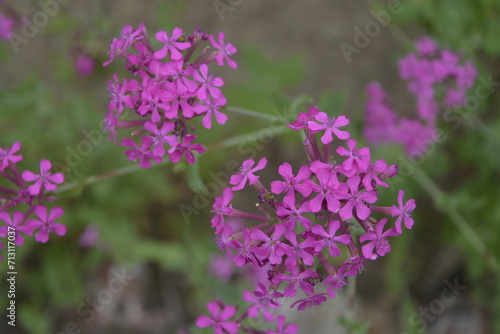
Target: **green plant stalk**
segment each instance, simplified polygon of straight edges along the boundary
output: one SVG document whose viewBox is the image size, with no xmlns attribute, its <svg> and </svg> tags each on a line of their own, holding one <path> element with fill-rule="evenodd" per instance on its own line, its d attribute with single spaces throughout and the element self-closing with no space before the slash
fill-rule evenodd
<svg viewBox="0 0 500 334">
<path fill-rule="evenodd" d="M 108 179 L 138 171 L 143 169 L 137 164 L 127 166 L 105 173 L 88 177 L 81 181 L 77 181 L 71 182 L 60 187 L 54 193 L 62 193 L 79 187 L 83 188 L 91 184 Z M 255 141 L 259 139 L 258 135 L 261 130 L 260 130 L 241 135 L 235 136 L 224 140 L 219 144 L 215 144 L 207 147 L 207 152 L 238 146 L 242 143 L 246 143 Z M 270 120 L 274 120 L 276 116 L 269 115 L 254 111 L 235 107 L 227 107 L 226 109 L 234 111 L 252 117 Z M 287 132 L 287 130 L 292 130 L 287 127 L 282 128 L 273 132 L 274 135 L 278 135 Z M 160 167 L 171 162 L 167 160 L 153 166 L 150 168 Z"/>
<path fill-rule="evenodd" d="M 416 167 L 413 176 L 414 178 L 431 197 L 435 204 L 436 208 L 446 214 L 453 223 L 477 252 L 485 259 L 487 264 L 495 271 L 500 272 L 497 260 L 494 255 L 489 252 L 484 242 L 460 213 L 454 204 L 444 204 L 444 193 L 433 180 L 418 167 Z"/>
</svg>

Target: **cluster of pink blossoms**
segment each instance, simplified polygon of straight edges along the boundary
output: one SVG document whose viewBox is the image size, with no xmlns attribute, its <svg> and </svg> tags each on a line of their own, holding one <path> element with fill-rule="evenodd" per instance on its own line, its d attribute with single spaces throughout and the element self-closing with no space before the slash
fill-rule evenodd
<svg viewBox="0 0 500 334">
<path fill-rule="evenodd" d="M 116 129 L 131 128 L 139 128 L 132 132 L 132 136 L 141 135 L 141 143 L 137 144 L 130 138 L 123 139 L 121 145 L 132 148 L 125 152 L 130 161 L 139 161 L 140 167 L 149 168 L 151 160 L 159 164 L 167 154 L 170 161 L 176 163 L 184 156 L 188 163 L 194 163 L 195 158 L 193 152 L 203 153 L 205 150 L 200 143 L 193 143 L 197 137 L 192 133 L 194 126 L 187 124 L 187 120 L 196 117 L 202 117 L 202 125 L 209 130 L 212 126 L 212 117 L 218 124 L 225 124 L 228 117 L 219 110 L 226 104 L 226 99 L 219 88 L 225 83 L 222 78 L 216 77 L 209 73 L 208 64 L 214 61 L 220 66 L 226 64 L 233 68 L 238 66 L 230 57 L 238 51 L 232 44 L 224 41 L 224 33 L 220 32 L 216 38 L 197 29 L 189 35 L 184 34 L 182 28 L 175 28 L 170 34 L 165 31 L 160 31 L 155 34 L 155 39 L 162 45 L 158 50 L 154 50 L 145 27 L 142 23 L 136 30 L 127 24 L 119 37 L 112 40 L 109 53 L 110 59 L 103 65 L 107 66 L 117 55 L 126 59 L 126 69 L 137 78 L 119 80 L 116 73 L 108 84 L 108 88 L 111 99 L 108 106 L 109 111 L 104 121 L 106 130 L 110 132 L 110 136 L 116 143 Z M 202 41 L 209 40 L 214 50 L 210 52 L 210 47 L 203 48 L 196 59 L 192 60 L 195 51 Z M 126 107 L 133 111 L 132 116 L 124 112 Z M 130 117 L 125 120 L 118 119 L 121 117 Z"/>
<path fill-rule="evenodd" d="M 23 245 L 24 241 L 23 233 L 30 236 L 36 231 L 35 240 L 44 244 L 49 238 L 49 231 L 61 236 L 67 231 L 65 225 L 55 222 L 64 212 L 62 208 L 56 207 L 49 211 L 42 203 L 55 201 L 55 197 L 49 193 L 57 189 L 58 185 L 64 182 L 64 175 L 60 173 L 50 173 L 52 166 L 49 160 L 43 159 L 40 163 L 40 171 L 37 173 L 27 170 L 20 172 L 16 164 L 24 158 L 16 153 L 22 148 L 20 142 L 16 142 L 9 148 L 0 148 L 0 220 L 6 224 L 0 227 L 0 237 L 6 237 L 17 245 Z M 33 214 L 37 218 L 31 218 Z"/>
<path fill-rule="evenodd" d="M 467 61 L 461 65 L 460 57 L 451 51 L 440 49 L 436 43 L 427 36 L 416 42 L 417 53 L 411 53 L 399 61 L 399 76 L 406 81 L 409 92 L 414 96 L 416 103 L 415 107 L 416 111 L 412 118 L 400 116 L 392 110 L 387 100 L 387 94 L 378 82 L 370 83 L 367 89 L 368 99 L 366 107 L 366 125 L 364 129 L 364 137 L 373 144 L 388 143 L 397 143 L 404 146 L 408 155 L 420 156 L 425 152 L 429 144 L 437 140 L 436 122 L 439 111 L 448 108 L 453 108 L 465 105 L 467 101 L 466 95 L 468 90 L 473 87 L 477 72 L 471 61 Z"/>
<path fill-rule="evenodd" d="M 211 222 L 217 236 L 217 245 L 238 267 L 251 263 L 255 268 L 270 265 L 266 282 L 260 282 L 253 293 L 246 291 L 243 298 L 252 305 L 238 320 L 230 320 L 236 314 L 232 307 L 228 312 L 218 304 L 208 304 L 213 318 L 204 317 L 196 323 L 199 327 L 218 326 L 230 333 L 236 333 L 244 317 L 257 317 L 260 312 L 267 321 L 275 320 L 269 310 L 280 306 L 279 299 L 283 297 L 298 298 L 291 306 L 301 310 L 316 306 L 335 296 L 335 292 L 346 284 L 345 278 L 361 273 L 365 261 L 374 260 L 390 252 L 389 238 L 399 235 L 403 232 L 402 224 L 411 229 L 414 223 L 411 214 L 415 207 L 415 201 L 411 199 L 404 203 L 404 191 L 400 190 L 397 199 L 397 205 L 377 206 L 379 187 L 390 187 L 384 180 L 397 174 L 397 166 L 388 164 L 383 160 L 372 161 L 368 147 L 358 148 L 354 139 L 349 139 L 350 133 L 341 129 L 350 122 L 345 116 L 332 117 L 312 106 L 307 113 L 301 113 L 296 121 L 289 125 L 292 129 L 305 131 L 305 146 L 309 159 L 305 165 L 298 167 L 295 174 L 290 163 L 283 163 L 278 169 L 281 179 L 271 182 L 269 188 L 263 184 L 255 173 L 265 168 L 267 161 L 264 157 L 257 163 L 251 159 L 243 162 L 238 174 L 232 176 L 229 183 L 233 186 L 224 189 L 221 197 L 216 198 L 212 211 L 215 215 Z M 258 192 L 258 213 L 245 212 L 235 208 L 231 204 L 234 193 L 249 186 L 254 187 Z M 245 219 L 250 224 L 235 231 L 226 221 L 226 217 L 237 217 Z M 346 143 L 335 148 L 336 155 L 332 157 L 332 144 L 335 137 Z M 316 292 L 316 286 L 322 282 L 327 292 Z M 329 258 L 341 263 L 336 268 Z M 389 223 L 390 217 L 396 217 L 393 222 Z M 213 312 L 222 309 L 221 313 Z"/>
</svg>

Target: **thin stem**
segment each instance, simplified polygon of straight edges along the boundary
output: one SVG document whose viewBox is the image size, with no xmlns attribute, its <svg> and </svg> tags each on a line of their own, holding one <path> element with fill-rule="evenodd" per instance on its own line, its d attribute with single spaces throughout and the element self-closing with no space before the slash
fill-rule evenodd
<svg viewBox="0 0 500 334">
<path fill-rule="evenodd" d="M 104 173 L 99 175 L 91 176 L 82 181 L 75 181 L 64 185 L 58 188 L 55 193 L 65 192 L 78 187 L 83 187 L 94 183 L 100 181 L 137 171 L 143 169 L 137 164 L 135 165 L 126 166 L 116 170 Z M 248 143 L 258 141 L 263 129 L 246 134 L 237 136 L 224 140 L 219 144 L 212 145 L 207 148 L 207 153 L 210 151 L 215 151 L 240 145 L 242 143 Z M 239 110 L 243 110 L 245 112 L 262 115 L 261 118 L 268 119 L 274 119 L 274 116 L 264 114 L 244 109 L 233 107 L 227 107 L 230 108 L 235 108 Z M 278 135 L 292 129 L 285 126 L 281 127 L 283 128 L 273 129 L 273 135 Z M 164 161 L 159 164 L 153 165 L 152 168 L 164 165 L 171 162 L 167 161 Z"/>
<path fill-rule="evenodd" d="M 460 213 L 456 207 L 452 204 L 443 205 L 444 193 L 423 170 L 416 166 L 413 176 L 416 181 L 423 187 L 432 198 L 437 208 L 448 216 L 452 222 L 459 230 L 471 245 L 486 261 L 495 271 L 500 271 L 497 260 L 494 255 L 489 252 L 484 242 Z"/>
<path fill-rule="evenodd" d="M 227 106 L 225 109 L 229 111 L 252 117 L 264 119 L 269 120 L 273 120 L 276 118 L 275 116 L 251 110 L 238 107 L 231 106 Z"/>
</svg>

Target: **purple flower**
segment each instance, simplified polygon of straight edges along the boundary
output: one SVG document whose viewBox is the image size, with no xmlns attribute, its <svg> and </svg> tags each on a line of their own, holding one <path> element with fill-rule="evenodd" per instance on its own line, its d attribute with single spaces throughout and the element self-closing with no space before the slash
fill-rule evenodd
<svg viewBox="0 0 500 334">
<path fill-rule="evenodd" d="M 224 66 L 224 59 L 231 68 L 237 68 L 237 63 L 229 57 L 237 52 L 237 49 L 230 43 L 225 43 L 224 40 L 225 37 L 223 32 L 218 32 L 218 41 L 215 41 L 215 38 L 210 34 L 209 39 L 212 44 L 214 48 L 218 50 L 215 57 L 216 61 L 219 66 Z"/>
<path fill-rule="evenodd" d="M 301 311 L 310 308 L 316 307 L 320 305 L 328 299 L 324 296 L 328 295 L 325 293 L 314 293 L 309 295 L 305 298 L 304 299 L 300 299 L 291 304 L 290 307 L 291 308 L 298 304 L 298 306 L 297 310 Z"/>
<path fill-rule="evenodd" d="M 61 224 L 54 221 L 61 216 L 64 212 L 62 208 L 58 207 L 54 207 L 50 213 L 51 214 L 47 214 L 47 208 L 43 205 L 37 205 L 33 213 L 39 218 L 37 219 L 29 219 L 26 223 L 26 227 L 32 230 L 39 229 L 36 234 L 35 238 L 37 242 L 46 243 L 49 238 L 49 232 L 53 232 L 60 236 L 64 235 L 66 232 L 66 225 Z"/>
<path fill-rule="evenodd" d="M 345 270 L 347 267 L 343 265 L 339 269 L 335 274 L 326 278 L 323 283 L 326 288 L 327 286 L 328 292 L 329 299 L 330 298 L 335 298 L 335 290 L 340 290 L 341 288 L 347 284 L 345 278 L 346 276 L 350 276 Z"/>
<path fill-rule="evenodd" d="M 187 91 L 177 83 L 166 83 L 166 89 L 162 91 L 162 101 L 166 102 L 170 102 L 170 107 L 165 113 L 165 117 L 169 119 L 173 119 L 178 117 L 179 108 L 181 109 L 184 117 L 191 118 L 195 115 L 195 111 L 189 100 L 194 96 L 194 93 Z"/>
<path fill-rule="evenodd" d="M 4 16 L 1 12 L 0 14 L 0 39 L 2 39 L 9 40 L 13 35 L 13 28 L 15 21 L 11 18 Z"/>
<path fill-rule="evenodd" d="M 41 192 L 42 188 L 48 191 L 53 191 L 57 189 L 57 184 L 61 184 L 64 180 L 64 175 L 61 173 L 57 173 L 53 174 L 49 172 L 52 167 L 50 160 L 42 159 L 40 163 L 40 174 L 35 174 L 32 172 L 27 170 L 22 173 L 22 177 L 25 181 L 30 182 L 36 181 L 28 188 L 31 195 L 37 195 Z"/>
<path fill-rule="evenodd" d="M 110 96 L 110 101 L 108 105 L 108 110 L 111 112 L 118 109 L 118 116 L 123 112 L 124 107 L 132 107 L 133 105 L 131 101 L 130 95 L 126 95 L 128 88 L 127 79 L 123 79 L 123 84 L 118 81 L 118 77 L 115 73 L 113 76 L 113 81 L 108 80 L 108 86 L 107 86 Z"/>
<path fill-rule="evenodd" d="M 417 50 L 418 50 L 421 55 L 425 56 L 429 56 L 436 52 L 438 50 L 438 46 L 436 42 L 431 39 L 427 36 L 425 36 L 419 40 L 415 42 Z"/>
<path fill-rule="evenodd" d="M 0 148 L 0 171 L 2 171 L 9 165 L 9 161 L 15 164 L 20 161 L 22 160 L 23 156 L 21 155 L 14 155 L 15 153 L 19 151 L 21 147 L 21 143 L 18 141 L 13 144 L 11 148 Z"/>
<path fill-rule="evenodd" d="M 332 142 L 334 133 L 339 139 L 344 140 L 348 139 L 350 135 L 347 131 L 337 129 L 342 126 L 349 124 L 349 120 L 343 115 L 330 119 L 325 112 L 320 112 L 315 115 L 315 120 L 321 124 L 312 121 L 308 123 L 308 127 L 312 132 L 316 133 L 324 130 L 324 134 L 321 138 L 321 143 L 326 144 Z"/>
<path fill-rule="evenodd" d="M 0 212 L 0 220 L 4 221 L 8 226 L 0 226 L 0 237 L 6 237 L 9 232 L 9 227 L 14 228 L 15 238 L 14 243 L 17 245 L 24 245 L 24 237 L 18 232 L 22 232 L 28 235 L 32 236 L 32 229 L 27 226 L 21 226 L 24 220 L 24 214 L 17 211 L 13 212 L 13 218 L 12 220 L 11 217 L 6 211 Z"/>
<path fill-rule="evenodd" d="M 284 297 L 282 293 L 278 292 L 269 293 L 268 289 L 261 283 L 257 283 L 257 289 L 251 293 L 248 291 L 243 292 L 243 299 L 248 302 L 253 304 L 248 310 L 248 315 L 253 318 L 257 317 L 260 310 L 265 319 L 268 321 L 273 321 L 274 317 L 272 313 L 270 313 L 268 309 L 276 309 L 280 307 L 280 303 L 278 298 Z"/>
<path fill-rule="evenodd" d="M 310 108 L 309 108 L 308 112 L 302 112 L 298 115 L 297 120 L 290 124 L 287 124 L 287 126 L 297 131 L 298 131 L 308 126 L 309 121 L 313 120 L 316 115 L 320 112 L 318 108 L 314 106 Z"/>
<path fill-rule="evenodd" d="M 155 123 L 160 121 L 161 117 L 157 108 L 161 108 L 164 112 L 170 109 L 169 103 L 162 103 L 160 99 L 159 90 L 154 89 L 147 90 L 142 92 L 142 103 L 137 110 L 140 115 L 144 116 L 151 113 L 151 121 Z"/>
<path fill-rule="evenodd" d="M 287 255 L 291 255 L 293 249 L 288 245 L 280 241 L 281 237 L 288 229 L 282 224 L 276 224 L 274 232 L 270 237 L 260 230 L 258 229 L 251 231 L 251 236 L 255 241 L 255 239 L 263 241 L 257 249 L 259 255 L 262 260 L 269 259 L 269 262 L 273 265 L 282 263 L 282 256 Z"/>
<path fill-rule="evenodd" d="M 236 309 L 234 306 L 230 305 L 225 306 L 220 303 L 216 301 L 213 301 L 209 303 L 208 302 L 207 307 L 212 317 L 202 316 L 198 317 L 196 321 L 196 326 L 200 328 L 213 327 L 214 329 L 214 334 L 225 334 L 223 333 L 235 334 L 238 332 L 239 324 L 236 322 L 226 321 L 233 317 L 236 313 Z"/>
<path fill-rule="evenodd" d="M 94 59 L 84 54 L 81 54 L 76 58 L 74 66 L 76 72 L 82 77 L 90 75 L 93 72 L 94 68 Z"/>
<path fill-rule="evenodd" d="M 367 219 L 370 215 L 370 210 L 363 202 L 371 203 L 375 203 L 377 200 L 377 194 L 373 191 L 359 192 L 359 187 L 361 180 L 359 175 L 355 175 L 346 180 L 349 187 L 349 193 L 344 197 L 347 201 L 344 205 L 339 212 L 340 216 L 345 220 L 349 219 L 353 217 L 353 209 L 355 209 L 357 217 L 362 220 Z"/>
<path fill-rule="evenodd" d="M 279 273 L 273 278 L 272 283 L 279 284 L 283 282 L 289 282 L 289 285 L 285 289 L 283 293 L 285 297 L 295 297 L 297 293 L 297 289 L 299 288 L 307 294 L 314 293 L 314 286 L 307 282 L 306 281 L 307 278 L 316 277 L 318 276 L 317 272 L 308 269 L 303 271 L 299 273 L 299 267 L 295 265 L 287 267 L 290 275 Z"/>
<path fill-rule="evenodd" d="M 413 199 L 408 200 L 404 205 L 403 203 L 404 191 L 400 190 L 398 194 L 398 203 L 399 207 L 393 206 L 391 208 L 391 214 L 394 218 L 394 216 L 398 216 L 397 221 L 396 219 L 395 226 L 396 230 L 400 235 L 402 232 L 401 224 L 403 221 L 407 229 L 411 229 L 414 223 L 414 221 L 411 216 L 411 212 L 416 208 L 415 200 Z"/>
<path fill-rule="evenodd" d="M 79 238 L 79 242 L 80 246 L 84 248 L 88 248 L 92 247 L 96 245 L 99 239 L 99 231 L 95 225 L 90 223 L 80 235 Z"/>
<path fill-rule="evenodd" d="M 179 162 L 182 156 L 184 155 L 186 160 L 189 164 L 193 164 L 195 161 L 195 157 L 192 151 L 196 151 L 200 154 L 206 151 L 200 143 L 191 144 L 191 142 L 197 138 L 195 135 L 189 134 L 182 137 L 181 141 L 176 147 L 169 150 L 170 156 L 170 161 L 175 163 Z"/>
<path fill-rule="evenodd" d="M 311 221 L 307 218 L 301 215 L 304 213 L 310 212 L 309 206 L 309 202 L 304 202 L 298 210 L 296 207 L 296 199 L 294 195 L 288 195 L 283 198 L 283 203 L 277 206 L 276 212 L 278 216 L 288 229 L 293 230 L 295 227 L 296 222 L 300 222 L 304 228 L 309 229 L 311 226 Z"/>
<path fill-rule="evenodd" d="M 340 255 L 340 250 L 337 245 L 337 243 L 347 244 L 351 241 L 350 235 L 346 234 L 336 236 L 335 235 L 341 224 L 338 220 L 334 220 L 329 223 L 328 228 L 328 232 L 326 232 L 322 225 L 318 224 L 312 227 L 311 231 L 319 237 L 316 242 L 315 251 L 318 252 L 327 247 L 332 258 Z"/>
<path fill-rule="evenodd" d="M 244 240 L 243 244 L 235 240 L 234 242 L 237 253 L 234 257 L 233 260 L 238 267 L 240 267 L 248 263 L 252 262 L 256 268 L 258 266 L 259 262 L 255 255 L 256 248 L 251 242 L 252 240 L 250 232 L 248 228 L 243 227 L 242 230 Z"/>
<path fill-rule="evenodd" d="M 157 59 L 161 59 L 165 58 L 168 51 L 172 60 L 178 60 L 182 59 L 183 55 L 179 50 L 184 50 L 190 47 L 192 43 L 186 42 L 181 42 L 177 41 L 182 37 L 183 31 L 181 28 L 175 27 L 171 35 L 168 34 L 164 31 L 160 31 L 155 34 L 155 38 L 160 42 L 164 44 L 161 49 L 154 53 L 154 57 Z"/>
<path fill-rule="evenodd" d="M 314 261 L 314 257 L 308 251 L 308 249 L 313 249 L 317 247 L 317 242 L 314 237 L 309 237 L 301 243 L 298 243 L 296 233 L 293 231 L 287 231 L 285 234 L 285 238 L 289 241 L 292 247 L 291 255 L 286 259 L 285 264 L 288 266 L 292 266 L 296 265 L 299 258 L 301 259 L 304 264 L 309 266 L 313 265 Z"/>
<path fill-rule="evenodd" d="M 175 124 L 169 121 L 164 121 L 160 129 L 152 122 L 146 122 L 143 127 L 153 135 L 148 137 L 152 139 L 152 144 L 153 149 L 152 151 L 155 156 L 159 157 L 163 157 L 165 153 L 165 149 L 164 145 L 168 144 L 172 147 L 177 147 L 177 136 L 173 135 L 167 135 L 170 131 L 174 130 Z"/>
<path fill-rule="evenodd" d="M 271 191 L 276 194 L 280 194 L 286 191 L 288 195 L 294 195 L 294 191 L 298 191 L 305 197 L 309 196 L 312 190 L 311 188 L 311 184 L 302 181 L 309 179 L 311 172 L 308 166 L 302 166 L 296 176 L 293 175 L 292 168 L 289 163 L 284 163 L 279 167 L 278 171 L 285 181 L 273 181 L 271 184 Z"/>
<path fill-rule="evenodd" d="M 356 148 L 356 140 L 350 138 L 347 142 L 348 148 L 349 146 L 349 151 L 343 147 L 339 146 L 336 151 L 341 156 L 349 157 L 342 163 L 343 167 L 348 174 L 353 175 L 356 173 L 365 173 L 368 167 L 370 160 L 370 153 L 369 149 L 365 147 L 358 150 Z"/>
<path fill-rule="evenodd" d="M 339 198 L 343 198 L 347 192 L 346 185 L 343 183 L 338 183 L 338 182 L 334 174 L 330 173 L 328 169 L 322 169 L 317 172 L 315 177 L 319 180 L 319 185 L 312 183 L 312 190 L 319 194 L 314 198 L 309 201 L 309 205 L 312 212 L 319 212 L 322 208 L 324 200 L 326 201 L 328 210 L 331 212 L 338 212 L 340 208 L 340 203 Z"/>
<path fill-rule="evenodd" d="M 124 153 L 130 161 L 139 161 L 140 167 L 146 169 L 150 168 L 150 159 L 152 159 L 157 163 L 161 163 L 161 158 L 154 155 L 153 151 L 149 151 L 153 141 L 150 137 L 145 136 L 141 138 L 141 147 L 138 146 L 132 139 L 126 138 L 122 140 L 121 145 L 127 147 L 132 147 L 133 149 L 128 150 Z"/>
<path fill-rule="evenodd" d="M 224 283 L 228 283 L 233 275 L 235 270 L 233 263 L 225 257 L 220 255 L 216 255 L 211 257 L 209 271 L 212 275 L 216 276 L 220 281 Z"/>
<path fill-rule="evenodd" d="M 169 78 L 178 85 L 181 90 L 192 92 L 194 92 L 199 88 L 195 81 L 187 78 L 193 74 L 193 70 L 192 66 L 185 64 L 182 59 L 176 61 L 171 61 L 166 64 L 162 68 L 162 74 L 171 77 Z"/>
<path fill-rule="evenodd" d="M 262 158 L 254 168 L 253 166 L 255 162 L 252 158 L 243 162 L 239 170 L 238 174 L 231 176 L 229 184 L 233 185 L 232 190 L 240 190 L 244 188 L 248 179 L 249 185 L 251 185 L 258 181 L 259 177 L 253 174 L 255 172 L 264 169 L 267 163 L 267 158 Z"/>
<path fill-rule="evenodd" d="M 379 175 L 387 171 L 389 167 L 386 162 L 382 158 L 374 163 L 369 165 L 368 169 L 364 175 L 362 180 L 362 184 L 364 185 L 366 190 L 369 191 L 374 190 L 374 183 L 384 187 L 389 187 L 388 184 L 380 180 Z"/>
<path fill-rule="evenodd" d="M 221 96 L 216 99 L 205 101 L 205 104 L 200 106 L 198 109 L 198 114 L 205 113 L 207 114 L 202 118 L 202 123 L 205 128 L 210 129 L 212 126 L 212 116 L 214 116 L 218 124 L 225 124 L 228 118 L 226 115 L 219 111 L 220 108 L 225 105 L 227 101 L 224 96 Z"/>
<path fill-rule="evenodd" d="M 224 226 L 224 216 L 231 216 L 233 211 L 232 207 L 230 203 L 233 197 L 233 193 L 231 188 L 225 188 L 222 192 L 222 197 L 216 197 L 214 202 L 212 211 L 215 215 L 211 221 L 213 228 L 216 228 L 216 234 L 220 234 Z"/>
<path fill-rule="evenodd" d="M 378 258 L 379 256 L 383 256 L 389 252 L 390 252 L 391 248 L 387 240 L 387 237 L 391 237 L 399 235 L 395 228 L 391 228 L 384 232 L 383 230 L 388 220 L 385 218 L 380 220 L 375 227 L 375 230 L 369 231 L 364 234 L 359 238 L 360 242 L 370 241 L 362 246 L 362 252 L 364 257 L 368 259 L 374 260 Z"/>
<path fill-rule="evenodd" d="M 215 99 L 219 98 L 222 94 L 220 88 L 216 88 L 224 85 L 224 82 L 222 78 L 216 77 L 208 73 L 208 66 L 205 64 L 201 64 L 199 68 L 199 72 L 195 71 L 193 74 L 193 78 L 197 81 L 201 83 L 196 93 L 197 97 L 201 100 L 205 100 L 208 99 L 208 95 Z"/>
<path fill-rule="evenodd" d="M 270 330 L 265 333 L 268 334 L 295 334 L 299 332 L 297 325 L 293 323 L 285 327 L 285 323 L 286 319 L 284 315 L 279 315 L 277 318 L 277 330 L 275 331 Z"/>
</svg>

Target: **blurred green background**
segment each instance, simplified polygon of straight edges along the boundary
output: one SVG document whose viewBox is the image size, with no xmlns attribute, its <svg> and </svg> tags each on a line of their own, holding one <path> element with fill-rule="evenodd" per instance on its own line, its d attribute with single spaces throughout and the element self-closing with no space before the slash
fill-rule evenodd
<svg viewBox="0 0 500 334">
<path fill-rule="evenodd" d="M 62 3 L 57 13 L 16 53 L 8 40 L 0 44 L 1 73 L 0 112 L 1 146 L 8 146 L 18 140 L 22 142 L 23 167 L 34 169 L 42 157 L 56 162 L 74 188 L 58 194 L 58 205 L 66 210 L 62 220 L 69 229 L 64 237 L 51 236 L 47 245 L 29 240 L 17 250 L 17 327 L 11 328 L 2 314 L 0 333 L 87 333 L 176 333 L 181 329 L 192 329 L 193 334 L 205 332 L 191 327 L 196 317 L 206 312 L 205 303 L 218 297 L 239 305 L 242 289 L 251 287 L 243 272 L 237 273 L 226 284 L 208 273 L 211 255 L 217 253 L 209 220 L 214 195 L 203 195 L 206 189 L 230 162 L 265 156 L 270 160 L 268 171 L 286 161 L 302 163 L 305 159 L 299 135 L 281 126 L 275 133 L 270 118 L 256 118 L 228 111 L 229 123 L 200 133 L 200 141 L 211 149 L 194 166 L 165 164 L 141 171 L 125 158 L 123 148 L 108 141 L 100 127 L 108 105 L 106 83 L 116 72 L 121 78 L 129 77 L 120 58 L 104 69 L 109 43 L 127 23 L 135 26 L 144 21 L 150 34 L 178 26 L 189 32 L 196 26 L 213 35 L 222 30 L 237 49 L 238 70 L 212 67 L 226 81 L 223 90 L 230 106 L 253 110 L 270 116 L 295 115 L 314 104 L 331 114 L 346 114 L 351 120 L 353 137 L 362 142 L 364 88 L 369 81 L 378 80 L 400 105 L 406 106 L 404 86 L 397 76 L 396 61 L 412 49 L 412 41 L 427 33 L 442 45 L 472 60 L 482 76 L 500 82 L 500 40 L 496 39 L 500 20 L 500 1 L 491 0 L 400 1 L 401 12 L 389 16 L 392 22 L 347 62 L 339 46 L 341 42 L 354 43 L 355 29 L 375 20 L 373 12 L 387 10 L 392 2 L 299 1 L 232 1 L 224 12 L 217 5 L 222 1 L 90 1 Z M 356 283 L 356 307 L 352 311 L 341 297 L 324 304 L 318 311 L 291 316 L 306 333 L 330 333 L 344 314 L 338 333 L 500 333 L 499 263 L 500 253 L 499 123 L 497 87 L 493 86 L 493 93 L 473 110 L 456 130 L 443 121 L 439 126 L 449 138 L 418 162 L 407 167 L 408 175 L 390 191 L 382 193 L 382 203 L 394 203 L 399 187 L 417 201 L 414 229 L 391 241 L 394 249 L 388 256 L 369 264 Z M 415 315 L 439 298 L 447 280 L 468 286 L 458 299 L 430 320 Z M 40 3 L 20 0 L 2 3 L 2 12 L 30 19 L 42 8 Z M 74 71 L 72 53 L 77 44 L 95 60 L 95 72 L 83 78 Z M 91 306 L 94 299 L 119 275 L 130 277 L 105 305 Z M 404 153 L 397 147 L 372 148 L 374 158 L 400 164 Z M 79 237 L 90 223 L 100 231 L 97 246 L 86 249 L 79 246 Z M 120 169 L 121 175 L 97 181 L 88 178 Z M 186 221 L 180 210 L 188 206 L 196 208 Z M 1 288 L 0 315 L 9 302 Z M 277 177 L 277 172 L 266 172 L 264 182 Z M 3 288 L 6 270 L 5 261 L 0 264 Z"/>
</svg>

